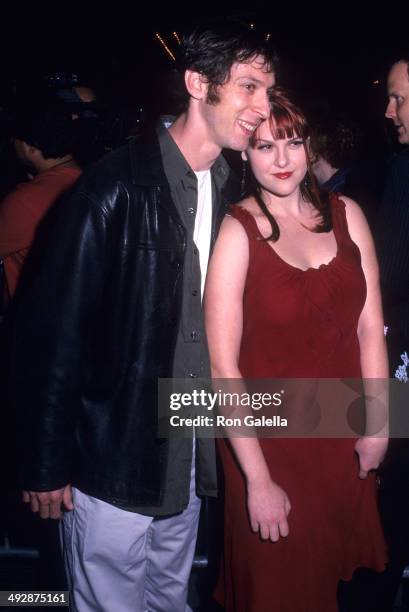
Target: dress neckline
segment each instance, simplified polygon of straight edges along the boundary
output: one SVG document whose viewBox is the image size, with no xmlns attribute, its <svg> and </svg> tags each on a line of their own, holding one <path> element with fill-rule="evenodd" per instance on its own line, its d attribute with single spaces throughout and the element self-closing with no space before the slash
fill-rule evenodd
<svg viewBox="0 0 409 612">
<path fill-rule="evenodd" d="M 336 252 L 329 262 L 320 264 L 318 267 L 310 266 L 304 269 L 290 263 L 280 256 L 271 244 L 267 241 L 266 241 L 257 224 L 255 217 L 246 209 L 240 206 L 236 206 L 240 211 L 244 211 L 245 215 L 252 220 L 251 221 L 258 236 L 259 242 L 263 243 L 273 254 L 278 261 L 285 266 L 299 273 L 316 272 L 329 267 L 333 265 L 339 256 L 340 246 L 338 236 L 333 223 L 333 230 L 336 243 Z"/>
</svg>

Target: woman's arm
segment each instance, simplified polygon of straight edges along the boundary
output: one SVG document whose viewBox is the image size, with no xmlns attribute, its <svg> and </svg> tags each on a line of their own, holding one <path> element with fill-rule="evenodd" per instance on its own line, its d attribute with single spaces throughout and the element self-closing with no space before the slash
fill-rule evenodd
<svg viewBox="0 0 409 612">
<path fill-rule="evenodd" d="M 235 379 L 238 384 L 241 377 L 238 364 L 242 333 L 243 317 L 243 295 L 249 260 L 248 240 L 245 230 L 237 220 L 231 217 L 226 217 L 223 222 L 208 269 L 205 294 L 205 319 L 213 379 Z M 288 535 L 287 516 L 290 510 L 290 503 L 284 491 L 272 480 L 259 443 L 256 437 L 241 438 L 231 437 L 230 442 L 244 474 L 247 487 L 247 501 L 251 527 L 255 532 L 259 532 L 262 538 L 277 541 L 279 537 Z M 244 390 L 240 384 L 240 392 Z"/>
<path fill-rule="evenodd" d="M 377 468 L 383 459 L 387 446 L 387 407 L 388 391 L 387 386 L 389 374 L 380 288 L 378 265 L 373 240 L 366 220 L 359 206 L 351 199 L 342 197 L 346 204 L 346 211 L 349 230 L 352 240 L 358 245 L 361 255 L 361 261 L 367 287 L 367 295 L 364 307 L 360 316 L 358 326 L 358 335 L 360 347 L 361 369 L 364 381 L 366 395 L 378 398 L 367 403 L 367 419 L 369 433 L 376 433 L 376 437 L 366 437 L 358 440 L 356 448 L 360 461 L 360 477 L 365 479 L 369 470 Z"/>
</svg>

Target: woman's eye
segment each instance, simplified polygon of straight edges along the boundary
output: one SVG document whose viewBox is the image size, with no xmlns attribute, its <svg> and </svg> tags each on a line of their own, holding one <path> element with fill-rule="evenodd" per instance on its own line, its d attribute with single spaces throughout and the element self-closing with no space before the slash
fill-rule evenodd
<svg viewBox="0 0 409 612">
<path fill-rule="evenodd" d="M 304 141 L 301 139 L 298 139 L 291 141 L 289 144 L 293 146 L 298 147 L 304 144 Z"/>
<path fill-rule="evenodd" d="M 259 150 L 269 150 L 271 149 L 271 145 L 269 144 L 263 144 L 265 145 L 260 145 L 256 148 Z"/>
</svg>

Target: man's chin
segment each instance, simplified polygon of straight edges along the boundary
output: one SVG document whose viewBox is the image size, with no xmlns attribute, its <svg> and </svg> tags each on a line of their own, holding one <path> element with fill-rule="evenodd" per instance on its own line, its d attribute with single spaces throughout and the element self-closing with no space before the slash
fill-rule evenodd
<svg viewBox="0 0 409 612">
<path fill-rule="evenodd" d="M 238 152 L 242 152 L 246 150 L 249 146 L 249 139 L 244 139 L 244 138 L 240 140 L 237 140 L 230 148 Z"/>
<path fill-rule="evenodd" d="M 405 131 L 398 131 L 398 142 L 403 145 L 408 145 L 409 143 L 409 134 Z"/>
</svg>

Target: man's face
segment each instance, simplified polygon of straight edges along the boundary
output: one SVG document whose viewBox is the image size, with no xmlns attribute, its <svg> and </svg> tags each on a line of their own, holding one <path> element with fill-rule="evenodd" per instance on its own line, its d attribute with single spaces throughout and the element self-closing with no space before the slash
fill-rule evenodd
<svg viewBox="0 0 409 612">
<path fill-rule="evenodd" d="M 21 163 L 32 170 L 32 166 L 30 152 L 31 147 L 28 144 L 21 140 L 16 138 L 12 138 L 12 143 L 16 156 Z"/>
<path fill-rule="evenodd" d="M 234 63 L 232 67 L 228 81 L 217 89 L 219 100 L 215 105 L 203 100 L 202 107 L 202 115 L 206 122 L 210 141 L 217 145 L 220 149 L 225 148 L 241 151 L 247 148 L 251 136 L 260 123 L 269 116 L 270 109 L 268 97 L 269 90 L 274 86 L 275 80 L 273 72 L 266 72 L 263 58 L 255 57 L 252 61 L 245 63 Z"/>
<path fill-rule="evenodd" d="M 401 144 L 409 144 L 409 84 L 408 67 L 405 62 L 398 62 L 392 66 L 388 76 L 388 92 L 389 100 L 385 114 L 386 117 L 392 120 L 397 130 L 398 139 Z"/>
</svg>

